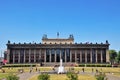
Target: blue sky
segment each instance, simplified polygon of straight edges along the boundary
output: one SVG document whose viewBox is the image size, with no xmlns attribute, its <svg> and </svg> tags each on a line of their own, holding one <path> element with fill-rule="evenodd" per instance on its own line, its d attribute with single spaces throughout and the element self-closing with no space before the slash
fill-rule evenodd
<svg viewBox="0 0 120 80">
<path fill-rule="evenodd" d="M 6 49 L 6 44 L 9 39 L 12 43 L 15 42 L 17 43 L 22 42 L 33 42 L 33 41 L 38 43 L 41 42 L 41 37 L 42 39 L 43 34 L 47 34 L 48 38 L 54 38 L 58 37 L 56 35 L 58 31 L 59 33 L 61 38 L 66 38 L 70 35 L 68 34 L 73 34 L 75 39 L 75 42 L 91 42 L 95 43 L 96 42 L 100 43 L 103 42 L 104 44 L 107 39 L 111 45 L 110 44 L 110 49 L 120 50 L 120 4 L 120 0 L 0 0 L 0 51 L 2 51 Z"/>
</svg>

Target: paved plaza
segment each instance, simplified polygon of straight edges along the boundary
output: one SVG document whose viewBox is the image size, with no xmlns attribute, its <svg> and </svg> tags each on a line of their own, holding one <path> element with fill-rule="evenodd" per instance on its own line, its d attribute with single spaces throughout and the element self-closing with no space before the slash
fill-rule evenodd
<svg viewBox="0 0 120 80">
<path fill-rule="evenodd" d="M 29 78 L 40 73 L 36 72 L 31 72 L 33 73 L 25 72 L 27 73 L 23 73 L 18 75 L 20 78 L 20 80 L 29 80 Z M 120 80 L 120 77 L 112 75 L 113 74 L 107 74 L 107 76 L 108 80 Z M 80 72 L 79 74 L 85 75 L 89 74 L 93 76 L 95 75 L 95 73 L 87 72 Z"/>
</svg>

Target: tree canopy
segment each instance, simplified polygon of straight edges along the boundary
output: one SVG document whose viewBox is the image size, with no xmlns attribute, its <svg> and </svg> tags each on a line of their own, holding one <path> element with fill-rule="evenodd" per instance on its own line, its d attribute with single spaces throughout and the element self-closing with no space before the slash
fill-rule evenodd
<svg viewBox="0 0 120 80">
<path fill-rule="evenodd" d="M 120 50 L 117 55 L 117 59 L 116 57 L 118 63 L 120 63 Z"/>
<path fill-rule="evenodd" d="M 112 60 L 116 59 L 114 58 L 117 57 L 117 52 L 114 50 L 109 50 L 110 55 L 110 59 Z"/>
<path fill-rule="evenodd" d="M 116 50 L 109 50 L 110 56 L 110 61 L 113 65 L 114 62 L 120 63 L 120 51 L 116 52 Z"/>
</svg>

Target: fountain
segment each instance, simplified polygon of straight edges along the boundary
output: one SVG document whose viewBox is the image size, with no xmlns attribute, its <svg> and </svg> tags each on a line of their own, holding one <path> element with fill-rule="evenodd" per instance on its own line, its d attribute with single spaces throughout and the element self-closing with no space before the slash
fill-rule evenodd
<svg viewBox="0 0 120 80">
<path fill-rule="evenodd" d="M 58 68 L 58 74 L 63 73 L 64 73 L 64 66 L 62 66 L 62 59 L 60 59 L 60 66 Z"/>
</svg>

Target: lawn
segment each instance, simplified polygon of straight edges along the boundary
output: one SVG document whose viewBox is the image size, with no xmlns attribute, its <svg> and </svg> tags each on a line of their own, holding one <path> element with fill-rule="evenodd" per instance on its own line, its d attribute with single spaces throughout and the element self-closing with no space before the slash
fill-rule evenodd
<svg viewBox="0 0 120 80">
<path fill-rule="evenodd" d="M 0 73 L 0 80 L 8 76 L 8 73 Z"/>
<path fill-rule="evenodd" d="M 113 73 L 117 73 L 118 72 L 119 73 L 120 72 L 120 68 L 116 68 L 106 67 L 108 68 L 104 67 L 100 68 L 102 67 L 93 67 L 95 73 L 96 69 L 99 71 L 107 73 L 109 72 Z M 7 68 L 2 68 L 4 69 L 6 73 L 18 73 L 18 69 L 24 69 L 24 72 L 29 72 L 30 68 L 31 67 L 19 67 L 15 68 L 9 68 L 11 69 Z M 38 71 L 40 68 L 40 71 L 50 71 L 54 68 L 52 67 L 37 67 Z M 84 69 L 86 72 L 92 72 L 92 67 L 84 67 Z M 83 67 L 74 67 L 74 71 L 78 71 L 82 72 L 82 69 Z M 33 71 L 35 72 L 36 71 L 36 67 L 33 67 Z M 69 70 L 69 67 L 65 67 L 65 70 Z M 1 69 L 0 72 L 1 73 L 2 73 Z"/>
<path fill-rule="evenodd" d="M 50 76 L 50 80 L 64 80 L 68 79 L 66 75 L 64 74 L 59 74 L 61 75 L 55 74 L 51 74 Z M 78 75 L 78 80 L 96 80 L 94 76 L 88 75 Z M 37 80 L 38 75 L 33 75 L 35 76 L 33 76 L 28 80 Z"/>
<path fill-rule="evenodd" d="M 114 76 L 120 77 L 120 72 L 116 73 L 113 73 Z"/>
<path fill-rule="evenodd" d="M 15 74 L 19 74 L 18 71 L 18 69 L 24 69 L 24 72 L 29 72 L 30 68 L 31 67 L 18 67 L 14 68 L 3 68 L 5 71 L 5 73 L 2 73 L 2 70 L 0 70 L 0 80 L 2 78 L 6 78 L 4 77 L 9 76 L 7 75 L 12 73 Z M 118 76 L 120 76 L 120 68 L 116 68 L 106 67 L 93 67 L 95 73 L 96 69 L 101 72 L 109 73 L 113 73 L 113 75 Z M 90 77 L 90 80 L 95 80 L 91 78 L 95 78 L 93 76 L 89 75 L 79 75 L 80 79 L 81 80 L 88 80 Z M 57 80 L 61 79 L 62 76 L 64 80 L 66 77 L 65 75 L 51 75 L 51 80 L 55 80 L 57 77 L 58 79 Z M 52 67 L 37 67 L 38 70 L 43 71 L 50 71 L 54 68 Z M 92 67 L 84 67 L 85 73 L 86 72 L 92 72 Z M 79 71 L 82 72 L 82 69 L 83 67 L 74 67 L 74 71 L 77 72 Z M 36 67 L 33 67 L 33 72 L 36 72 Z M 65 67 L 65 70 L 69 70 L 69 67 Z M 54 77 L 55 79 L 53 79 Z M 35 77 L 36 79 L 36 76 Z"/>
</svg>

